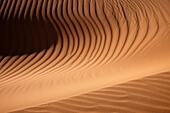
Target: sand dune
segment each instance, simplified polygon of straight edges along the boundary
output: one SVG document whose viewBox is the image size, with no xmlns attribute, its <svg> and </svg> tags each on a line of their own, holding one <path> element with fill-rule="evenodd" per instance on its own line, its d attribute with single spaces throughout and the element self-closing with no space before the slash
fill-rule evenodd
<svg viewBox="0 0 170 113">
<path fill-rule="evenodd" d="M 20 112 L 51 112 L 109 112 L 137 112 L 137 110 L 144 112 L 168 112 L 169 110 L 169 74 L 157 74 L 162 73 L 169 72 L 170 66 L 170 13 L 169 8 L 170 4 L 169 0 L 95 0 L 14 0 L 1 0 L 0 3 L 0 102 L 0 112 L 5 112 L 14 111 L 43 104 L 44 105 L 28 109 Z M 44 104 L 57 101 L 53 104 Z"/>
<path fill-rule="evenodd" d="M 47 113 L 55 113 L 53 112 L 62 113 L 94 113 L 135 113 L 133 112 L 139 113 L 137 112 L 144 113 L 169 113 L 170 111 L 170 96 L 169 98 L 170 92 L 170 73 L 168 72 L 166 73 L 162 73 L 155 75 L 154 75 L 137 80 L 135 80 L 106 88 L 102 89 L 92 92 L 78 96 L 47 104 L 30 108 L 24 109 L 25 110 L 16 111 L 16 113 L 34 113 L 38 112 Z"/>
</svg>

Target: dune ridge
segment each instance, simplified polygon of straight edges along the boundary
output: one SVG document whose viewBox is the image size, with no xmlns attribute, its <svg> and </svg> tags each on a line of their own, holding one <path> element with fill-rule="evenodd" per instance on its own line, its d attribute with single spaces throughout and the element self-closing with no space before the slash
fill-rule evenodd
<svg viewBox="0 0 170 113">
<path fill-rule="evenodd" d="M 168 9 L 170 2 L 167 0 L 144 0 L 142 1 L 132 0 L 50 0 L 2 0 L 0 3 L 0 85 L 0 112 L 6 112 L 18 109 L 22 109 L 28 107 L 72 97 L 73 96 L 111 86 L 132 80 L 159 73 L 169 71 L 170 63 L 169 39 L 170 27 L 170 13 Z M 146 105 L 146 100 L 144 105 L 140 103 L 139 107 L 144 106 L 149 109 L 156 109 L 157 105 L 153 106 Z M 164 87 L 163 82 L 167 82 L 164 80 L 157 83 L 159 87 Z M 162 104 L 169 103 L 163 99 L 158 101 Z M 112 109 L 111 104 L 105 108 L 109 110 Z M 157 109 L 167 111 L 169 110 L 165 104 L 165 109 Z M 133 83 L 134 87 L 140 85 L 137 83 Z M 120 85 L 124 91 L 126 87 Z M 164 88 L 168 89 L 169 88 L 166 84 Z M 127 83 L 127 87 L 130 88 L 129 83 Z M 134 92 L 139 90 L 134 88 Z M 141 98 L 136 96 L 131 98 Z M 124 108 L 123 107 L 122 110 L 129 111 Z M 140 89 L 144 89 L 143 85 Z M 98 99 L 91 98 L 96 101 Z M 158 102 L 157 98 L 155 101 Z M 164 92 L 166 96 L 166 91 Z M 107 102 L 111 103 L 115 102 Z"/>
</svg>

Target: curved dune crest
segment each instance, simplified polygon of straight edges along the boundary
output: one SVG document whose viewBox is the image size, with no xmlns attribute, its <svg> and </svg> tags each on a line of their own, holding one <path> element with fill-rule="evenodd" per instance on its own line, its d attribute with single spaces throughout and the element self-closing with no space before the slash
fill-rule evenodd
<svg viewBox="0 0 170 113">
<path fill-rule="evenodd" d="M 2 0 L 0 3 L 0 84 L 0 112 L 5 112 L 13 110 L 21 109 L 50 102 L 59 100 L 106 87 L 151 75 L 163 72 L 169 71 L 170 65 L 170 51 L 169 47 L 170 41 L 170 12 L 168 9 L 170 2 L 167 0 L 158 1 L 160 0 L 103 0 L 37 0 Z M 140 103 L 138 106 L 143 106 L 149 109 L 153 107 L 154 110 L 158 108 L 154 106 L 148 106 Z M 157 83 L 160 88 L 164 80 Z M 167 102 L 166 100 L 160 100 L 159 102 L 163 104 Z M 169 110 L 165 104 L 165 109 L 162 108 L 157 110 Z M 111 110 L 113 106 L 109 106 L 105 107 Z M 136 95 L 131 98 L 141 98 Z M 120 86 L 124 91 L 124 86 L 120 85 Z M 139 84 L 135 82 L 134 87 Z M 129 89 L 130 91 L 129 83 L 127 83 Z M 144 89 L 143 85 L 140 89 Z M 135 93 L 139 89 L 135 89 Z M 164 87 L 168 89 L 170 87 Z M 142 97 L 144 96 L 142 92 Z"/>
</svg>

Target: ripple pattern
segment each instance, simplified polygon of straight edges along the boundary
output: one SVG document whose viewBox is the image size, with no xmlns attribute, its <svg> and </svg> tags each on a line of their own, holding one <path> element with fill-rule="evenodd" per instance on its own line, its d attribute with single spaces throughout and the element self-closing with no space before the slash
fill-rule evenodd
<svg viewBox="0 0 170 113">
<path fill-rule="evenodd" d="M 127 113 L 138 113 L 136 112 L 145 113 L 169 113 L 170 111 L 170 99 L 169 95 L 170 93 L 170 89 L 169 72 L 165 73 L 163 73 L 140 79 L 121 84 L 106 88 L 102 89 L 96 91 L 81 95 L 58 101 L 42 105 L 29 108 L 14 112 L 12 113 L 40 113 L 38 112 L 52 113 L 56 112 L 57 113 L 81 113 L 79 112 L 88 113 L 122 113 L 126 112 Z"/>
<path fill-rule="evenodd" d="M 49 1 L 41 0 L 37 1 L 31 0 L 24 0 L 20 1 L 16 0 L 3 0 L 0 7 L 1 27 L 2 36 L 1 40 L 1 49 L 0 53 L 1 57 L 1 85 L 4 85 L 17 78 L 23 79 L 33 77 L 39 74 L 44 74 L 66 72 L 73 70 L 95 67 L 121 60 L 138 53 L 139 52 L 152 42 L 159 31 L 160 27 L 159 23 L 160 19 L 157 15 L 155 11 L 162 11 L 159 8 L 155 9 L 155 6 L 162 5 L 153 1 L 147 0 L 147 2 L 130 0 L 131 1 L 116 1 L 108 0 L 104 1 L 88 0 L 87 1 L 81 0 L 80 1 L 74 0 L 47 0 Z M 162 21 L 164 18 L 164 22 L 168 22 L 167 21 L 162 13 Z M 148 12 L 144 11 L 148 8 Z"/>
<path fill-rule="evenodd" d="M 108 83 L 110 77 L 114 81 L 121 79 L 126 81 L 125 78 L 129 79 L 135 78 L 134 74 L 147 74 L 154 70 L 154 73 L 159 73 L 163 70 L 168 67 L 170 52 L 167 48 L 169 48 L 170 18 L 170 12 L 164 4 L 169 4 L 169 0 L 163 0 L 164 3 L 158 0 L 75 0 L 0 0 L 0 99 L 7 103 L 6 108 L 9 103 L 2 97 L 8 97 L 5 95 L 29 94 L 33 91 L 38 91 L 42 89 L 48 89 L 47 87 L 59 88 L 61 86 L 68 86 L 72 83 L 84 83 L 92 80 L 96 83 L 98 83 L 97 78 L 105 80 L 104 84 Z M 145 83 L 130 82 L 125 85 L 119 85 L 114 87 L 115 93 L 123 92 L 126 96 L 120 97 L 112 97 L 116 99 L 123 98 L 129 98 L 131 103 L 128 108 L 119 106 L 123 112 L 135 105 L 137 107 L 133 109 L 144 109 L 140 106 L 146 106 L 146 111 L 152 108 L 167 112 L 169 109 L 165 104 L 169 104 L 167 95 L 165 93 L 166 100 L 159 92 L 161 100 L 152 97 L 150 102 L 143 101 L 139 98 L 143 97 L 147 98 L 142 91 L 144 90 Z M 98 99 L 108 98 L 112 98 L 111 93 L 105 94 L 96 91 L 95 98 L 92 94 L 76 98 L 76 102 L 80 100 L 83 105 L 71 105 L 64 101 L 59 101 L 58 108 L 62 112 L 64 105 L 75 108 L 76 110 L 71 109 L 70 113 L 82 109 L 86 111 L 94 109 L 108 110 L 108 111 L 116 108 L 113 104 L 123 105 L 123 102 L 116 101 L 116 102 L 104 100 L 102 102 L 108 104 L 101 107 L 95 105 L 91 107 L 91 103 L 96 103 Z M 157 82 L 153 81 L 154 86 L 158 85 L 158 90 L 165 92 L 160 87 L 168 89 L 167 80 Z M 165 105 L 165 107 L 157 108 L 158 104 L 154 104 L 153 101 L 160 103 Z M 134 95 L 129 92 L 134 90 L 141 93 L 141 95 L 135 93 Z M 164 57 L 159 57 L 159 53 L 155 52 L 160 51 L 166 56 Z M 160 66 L 155 64 L 166 60 L 167 64 L 160 63 Z M 70 100 L 65 100 L 75 103 L 74 98 Z M 87 103 L 81 100 L 81 99 L 87 98 Z M 152 51 L 153 47 L 158 48 L 158 50 Z M 137 71 L 132 72 L 133 69 L 142 71 L 136 72 Z M 135 99 L 139 99 L 141 101 L 132 101 Z M 107 88 L 110 93 L 112 89 Z M 151 66 L 149 69 L 143 68 Z M 137 63 L 134 61 L 138 58 Z M 139 89 L 135 87 L 139 85 Z M 88 89 L 82 85 L 83 88 Z M 149 97 L 151 92 L 148 93 Z M 90 100 L 95 102 L 89 102 Z M 142 60 L 142 55 L 144 56 Z"/>
</svg>

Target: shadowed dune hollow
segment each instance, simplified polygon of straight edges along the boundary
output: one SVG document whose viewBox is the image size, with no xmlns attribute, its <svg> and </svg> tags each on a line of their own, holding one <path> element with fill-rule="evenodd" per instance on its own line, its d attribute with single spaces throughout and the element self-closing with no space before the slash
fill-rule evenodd
<svg viewBox="0 0 170 113">
<path fill-rule="evenodd" d="M 0 18 L 0 29 L 1 33 L 0 42 L 0 55 L 3 56 L 10 56 L 19 55 L 30 54 L 35 52 L 39 52 L 45 49 L 47 49 L 55 43 L 57 43 L 57 34 L 51 23 L 46 21 L 41 17 L 37 20 L 37 17 L 36 19 L 34 15 L 32 19 L 31 19 L 27 17 L 24 18 L 23 12 L 18 19 L 17 15 L 16 17 L 8 17 L 9 18 L 7 19 L 3 19 L 6 18 L 4 12 L 5 14 L 4 10 Z M 10 12 L 12 13 L 10 14 L 14 14 L 15 9 Z"/>
<path fill-rule="evenodd" d="M 170 31 L 170 0 L 0 0 L 0 113 L 12 112 L 21 113 L 111 113 L 170 113 Z"/>
</svg>

